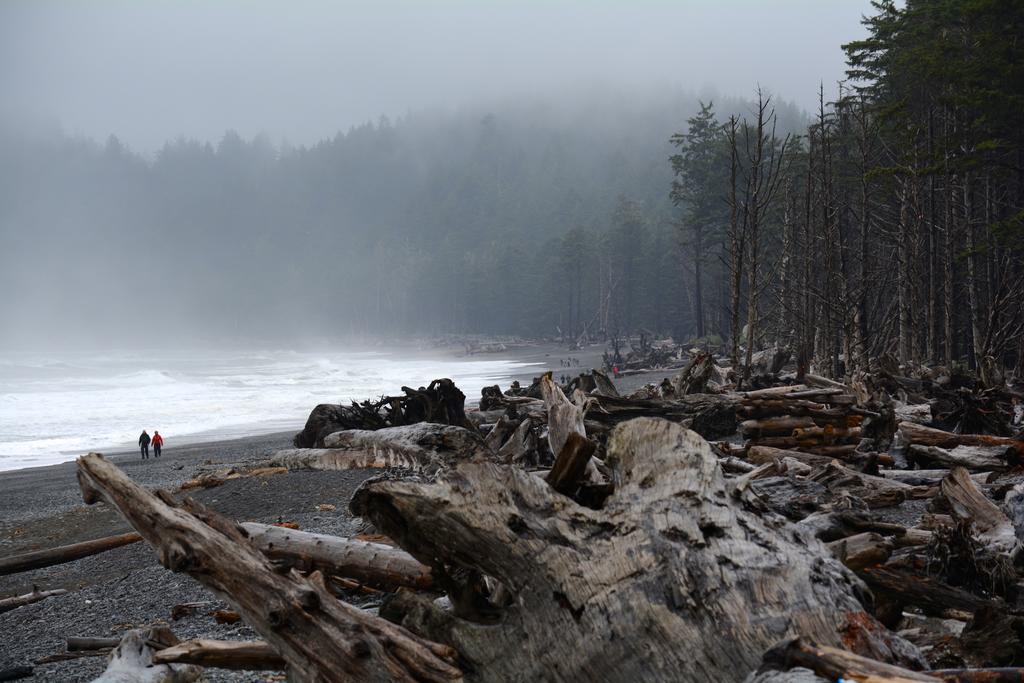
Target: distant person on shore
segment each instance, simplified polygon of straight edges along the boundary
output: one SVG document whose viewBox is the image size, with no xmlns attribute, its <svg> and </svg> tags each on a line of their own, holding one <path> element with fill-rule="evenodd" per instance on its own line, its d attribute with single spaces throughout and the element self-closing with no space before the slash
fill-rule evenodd
<svg viewBox="0 0 1024 683">
<path fill-rule="evenodd" d="M 151 439 L 147 432 L 144 429 L 140 436 L 138 441 L 142 455 L 142 459 L 147 459 L 149 455 L 149 447 Z"/>
<path fill-rule="evenodd" d="M 158 458 L 161 456 L 161 451 L 163 443 L 163 439 L 158 430 L 155 430 L 152 439 L 152 443 L 155 457 Z"/>
</svg>

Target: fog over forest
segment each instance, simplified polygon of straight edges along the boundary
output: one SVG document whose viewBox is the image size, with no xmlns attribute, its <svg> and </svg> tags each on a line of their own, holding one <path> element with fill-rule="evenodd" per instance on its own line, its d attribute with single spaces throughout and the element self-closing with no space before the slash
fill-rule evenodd
<svg viewBox="0 0 1024 683">
<path fill-rule="evenodd" d="M 697 331 L 680 209 L 671 201 L 673 136 L 711 99 L 718 117 L 750 116 L 758 84 L 774 96 L 780 134 L 806 129 L 820 82 L 834 99 L 844 60 L 840 44 L 863 35 L 859 21 L 869 2 L 789 2 L 774 3 L 446 3 L 135 3 L 5 2 L 0 8 L 0 267 L 0 346 L 14 347 L 306 341 L 350 336 L 474 333 L 543 336 L 587 327 L 579 312 L 601 309 L 601 277 L 614 279 L 615 314 L 602 325 L 687 335 Z"/>
</svg>

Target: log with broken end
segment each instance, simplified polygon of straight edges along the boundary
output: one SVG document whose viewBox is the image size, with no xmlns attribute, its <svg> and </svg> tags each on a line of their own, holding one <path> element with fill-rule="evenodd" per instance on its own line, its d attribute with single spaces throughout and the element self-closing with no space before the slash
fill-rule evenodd
<svg viewBox="0 0 1024 683">
<path fill-rule="evenodd" d="M 78 478 L 87 504 L 102 499 L 114 506 L 158 552 L 162 565 L 172 570 L 189 574 L 235 607 L 255 630 L 283 657 L 296 680 L 318 682 L 358 680 L 369 681 L 447 681 L 461 678 L 461 671 L 453 664 L 454 650 L 411 634 L 403 628 L 334 599 L 318 572 L 307 578 L 293 571 L 285 574 L 276 572 L 268 559 L 249 543 L 245 532 L 238 525 L 190 500 L 180 504 L 167 494 L 152 495 L 97 453 L 78 458 Z"/>
<path fill-rule="evenodd" d="M 967 470 L 961 467 L 955 467 L 940 484 L 941 493 L 949 502 L 955 517 L 972 522 L 981 539 L 1000 552 L 1010 552 L 1015 546 L 1017 542 L 1012 522 L 1001 509 L 986 497 L 971 478 Z"/>
<path fill-rule="evenodd" d="M 132 532 L 63 546 L 31 552 L 0 559 L 0 575 L 7 575 L 52 566 L 69 562 L 117 548 L 140 541 L 142 538 L 138 533 Z"/>
<path fill-rule="evenodd" d="M 289 562 L 306 571 L 320 571 L 327 575 L 345 577 L 378 586 L 402 586 L 419 589 L 429 589 L 433 584 L 430 569 L 402 550 L 378 543 L 300 531 L 258 523 L 243 523 L 242 527 L 249 533 L 251 543 L 270 559 Z"/>
</svg>

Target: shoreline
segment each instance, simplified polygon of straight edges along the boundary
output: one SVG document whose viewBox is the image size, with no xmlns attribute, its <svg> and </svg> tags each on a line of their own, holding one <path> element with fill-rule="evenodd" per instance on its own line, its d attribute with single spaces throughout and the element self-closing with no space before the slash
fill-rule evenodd
<svg viewBox="0 0 1024 683">
<path fill-rule="evenodd" d="M 69 593 L 0 614 L 0 631 L 11 635 L 0 652 L 0 669 L 35 665 L 30 681 L 91 681 L 105 669 L 106 658 L 91 657 L 41 664 L 35 662 L 65 651 L 67 637 L 119 637 L 126 629 L 164 623 L 181 639 L 247 640 L 258 637 L 243 621 L 232 625 L 217 624 L 210 613 L 230 607 L 190 577 L 164 570 L 148 543 L 139 542 L 65 564 L 0 577 L 0 597 L 24 594 L 37 587 L 41 590 L 67 589 Z M 142 460 L 136 448 L 109 448 L 104 454 L 137 483 L 149 489 L 165 489 L 179 498 L 189 497 L 235 520 L 267 523 L 292 522 L 305 531 L 348 537 L 374 529 L 348 512 L 348 503 L 359 484 L 383 472 L 379 470 L 297 471 L 229 480 L 214 488 L 177 491 L 182 483 L 202 472 L 264 462 L 277 450 L 291 447 L 293 435 L 303 427 L 298 423 L 293 430 L 166 446 L 161 457 Z M 117 511 L 104 503 L 84 506 L 77 481 L 75 460 L 0 472 L 0 558 L 132 531 Z M 495 355 L 529 364 L 500 384 L 503 391 L 513 379 L 527 384 L 546 370 L 572 376 L 600 363 L 601 347 L 571 353 L 547 344 Z M 266 681 L 269 677 L 255 672 L 206 669 L 204 681 Z M 671 373 L 660 370 L 613 381 L 623 394 Z M 202 603 L 202 607 L 177 620 L 171 617 L 174 606 L 183 603 Z M 572 356 L 580 360 L 579 367 L 561 367 L 559 359 Z M 373 605 L 371 597 L 352 595 L 352 603 Z M 467 395 L 467 408 L 476 404 L 480 397 Z"/>
<path fill-rule="evenodd" d="M 572 352 L 552 342 L 513 342 L 503 351 L 468 354 L 451 346 L 441 346 L 431 349 L 406 350 L 411 354 L 435 359 L 488 360 L 507 361 L 524 365 L 495 382 L 504 390 L 515 380 L 526 386 L 536 377 L 550 370 L 556 379 L 563 374 L 572 376 L 600 366 L 605 345 L 597 344 Z M 171 439 L 171 447 L 177 449 L 191 449 L 203 446 L 214 448 L 225 442 L 272 437 L 286 433 L 294 434 L 302 430 L 305 423 L 305 416 L 293 424 L 272 417 L 266 419 L 274 424 L 273 428 L 259 429 L 259 423 L 241 424 L 220 429 L 196 432 Z M 622 394 L 628 393 L 648 382 L 659 380 L 675 371 L 659 370 L 620 378 L 613 382 Z M 72 464 L 83 452 L 61 452 L 68 457 L 63 461 L 4 468 L 0 459 L 0 485 L 7 476 L 28 470 L 55 468 Z M 139 456 L 139 450 L 128 442 L 93 448 L 90 452 L 98 452 L 110 457 Z M 579 366 L 561 367 L 558 363 L 561 358 L 578 358 Z M 475 407 L 481 398 L 477 395 L 466 395 L 466 408 Z M 393 393 L 400 393 L 400 386 L 387 389 Z M 324 396 L 319 402 L 330 403 L 330 397 Z M 364 396 L 355 400 L 362 400 L 373 397 Z M 314 403 L 308 406 L 310 411 L 315 407 Z"/>
</svg>

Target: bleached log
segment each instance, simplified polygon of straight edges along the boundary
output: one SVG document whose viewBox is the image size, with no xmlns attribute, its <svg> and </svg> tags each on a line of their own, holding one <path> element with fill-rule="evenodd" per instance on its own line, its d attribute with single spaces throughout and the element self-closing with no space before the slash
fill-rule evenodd
<svg viewBox="0 0 1024 683">
<path fill-rule="evenodd" d="M 136 533 L 132 532 L 58 547 L 30 552 L 0 559 L 0 575 L 7 575 L 70 562 L 140 541 L 142 537 Z"/>
<path fill-rule="evenodd" d="M 230 603 L 284 659 L 296 680 L 324 683 L 331 681 L 446 681 L 460 678 L 461 672 L 452 663 L 455 654 L 450 648 L 417 637 L 401 627 L 335 599 L 327 589 L 319 572 L 307 578 L 294 571 L 284 574 L 275 571 L 268 559 L 249 543 L 245 532 L 236 524 L 193 501 L 178 502 L 166 495 L 159 497 L 138 486 L 119 469 L 97 454 L 90 454 L 77 459 L 79 482 L 86 504 L 104 500 L 114 506 L 157 551 L 162 564 L 173 571 L 186 572 Z"/>
<path fill-rule="evenodd" d="M 966 469 L 958 467 L 953 469 L 940 485 L 941 492 L 949 502 L 955 517 L 971 520 L 980 537 L 999 552 L 1010 552 L 1017 543 L 1012 523 L 1003 511 L 984 495 L 970 477 Z"/>
<path fill-rule="evenodd" d="M 569 400 L 558 386 L 547 375 L 541 378 L 540 386 L 547 412 L 548 434 L 548 441 L 551 453 L 556 455 L 560 454 L 571 433 L 585 437 L 586 433 L 583 418 L 583 410 Z"/>
<path fill-rule="evenodd" d="M 999 472 L 1007 470 L 1011 467 L 1006 458 L 1009 449 L 1004 446 L 969 446 L 961 445 L 951 449 L 947 449 L 935 446 L 911 444 L 909 448 L 913 461 L 922 464 L 950 468 L 959 466 L 976 471 Z"/>
<path fill-rule="evenodd" d="M 373 468 L 405 468 L 430 474 L 465 459 L 494 457 L 480 435 L 462 427 L 427 422 L 410 425 L 372 430 L 348 430 L 327 435 L 323 442 L 329 446 L 323 449 L 289 449 L 278 451 L 271 460 L 271 464 L 291 469 L 334 470 Z"/>
<path fill-rule="evenodd" d="M 558 494 L 537 477 L 516 468 L 486 463 L 464 463 L 431 482 L 370 480 L 355 493 L 351 507 L 418 558 L 495 578 L 511 596 L 509 603 L 493 604 L 489 616 L 439 610 L 431 601 L 403 591 L 389 604 L 388 615 L 427 638 L 442 640 L 457 648 L 477 681 L 532 680 L 559 681 L 595 680 L 692 681 L 738 680 L 757 665 L 762 651 L 788 634 L 805 633 L 824 642 L 839 644 L 851 617 L 873 624 L 857 600 L 858 581 L 814 539 L 785 530 L 733 497 L 708 444 L 696 434 L 664 420 L 637 419 L 615 428 L 608 445 L 608 458 L 617 486 L 600 509 L 585 508 Z"/>
<path fill-rule="evenodd" d="M 18 596 L 0 599 L 0 614 L 20 607 L 42 601 L 48 598 L 65 594 L 69 591 L 65 589 L 58 589 L 43 591 L 33 588 L 32 592 Z"/>
<path fill-rule="evenodd" d="M 285 670 L 286 661 L 265 641 L 223 641 L 204 639 L 197 639 L 183 642 L 156 652 L 153 657 L 154 662 L 160 664 L 189 664 L 198 666 L 237 670 Z"/>
<path fill-rule="evenodd" d="M 241 525 L 249 534 L 251 543 L 270 559 L 289 562 L 305 571 L 320 571 L 326 575 L 350 578 L 373 585 L 402 586 L 418 589 L 429 589 L 433 584 L 430 569 L 404 551 L 382 544 L 328 535 L 311 533 L 264 524 L 247 522 Z"/>
</svg>

